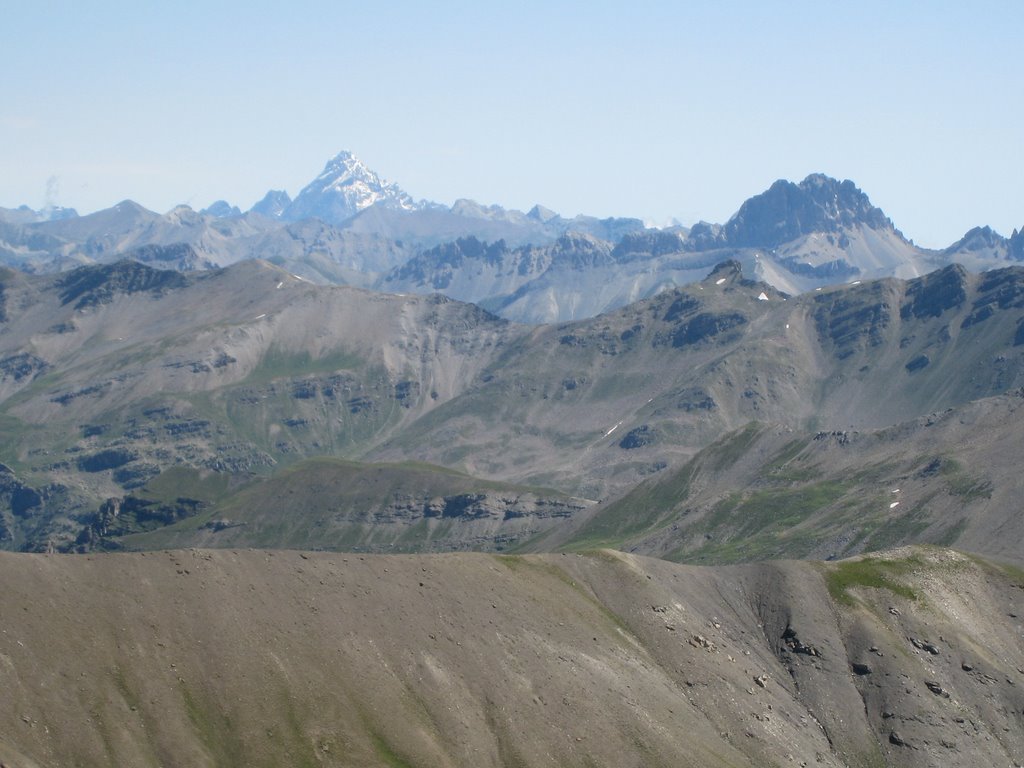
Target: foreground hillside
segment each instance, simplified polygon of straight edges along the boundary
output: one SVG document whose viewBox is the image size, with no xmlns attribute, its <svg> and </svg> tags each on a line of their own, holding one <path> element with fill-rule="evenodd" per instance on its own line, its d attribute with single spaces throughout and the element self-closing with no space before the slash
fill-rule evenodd
<svg viewBox="0 0 1024 768">
<path fill-rule="evenodd" d="M 828 564 L 787 562 L 716 568 L 689 567 L 612 552 L 522 557 L 461 554 L 411 557 L 223 550 L 87 556 L 0 555 L 0 691 L 0 761 L 9 766 L 512 766 L 1017 765 L 1024 761 L 1024 575 L 936 548 Z"/>
</svg>

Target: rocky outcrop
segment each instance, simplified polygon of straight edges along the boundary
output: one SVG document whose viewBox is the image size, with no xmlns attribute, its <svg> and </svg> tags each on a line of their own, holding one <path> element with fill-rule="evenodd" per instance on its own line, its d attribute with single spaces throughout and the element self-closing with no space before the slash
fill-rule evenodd
<svg viewBox="0 0 1024 768">
<path fill-rule="evenodd" d="M 50 367 L 48 363 L 38 356 L 30 353 L 22 352 L 0 360 L 0 381 L 8 379 L 18 383 L 26 379 L 31 380 L 46 372 Z"/>
<path fill-rule="evenodd" d="M 903 320 L 912 317 L 917 318 L 938 317 L 946 311 L 962 305 L 966 299 L 967 272 L 961 265 L 952 265 L 910 282 L 907 287 L 906 298 L 900 310 L 900 315 Z"/>
<path fill-rule="evenodd" d="M 1024 261 L 1024 230 L 1020 230 L 1014 229 L 1012 234 L 1007 243 L 1007 254 L 1008 258 L 1017 261 Z"/>
<path fill-rule="evenodd" d="M 746 201 L 721 230 L 719 246 L 771 248 L 812 233 L 835 233 L 838 237 L 838 244 L 842 247 L 843 230 L 860 224 L 871 229 L 893 229 L 892 223 L 881 210 L 873 206 L 867 196 L 849 180 L 839 181 L 821 174 L 812 174 L 798 184 L 783 180 L 777 181 L 765 192 Z"/>
<path fill-rule="evenodd" d="M 185 243 L 166 245 L 147 244 L 124 252 L 124 258 L 152 265 L 159 269 L 167 269 L 185 272 L 214 269 L 217 265 L 211 260 L 201 255 L 192 245 Z"/>
<path fill-rule="evenodd" d="M 121 549 L 117 539 L 124 535 L 154 530 L 197 515 L 207 505 L 200 501 L 181 496 L 172 503 L 163 503 L 133 496 L 108 498 L 83 528 L 73 543 L 65 547 L 66 551 L 79 553 L 97 550 L 112 550 Z"/>
<path fill-rule="evenodd" d="M 144 292 L 158 295 L 186 285 L 187 281 L 183 275 L 175 271 L 154 269 L 134 261 L 121 261 L 111 265 L 82 267 L 73 271 L 59 281 L 57 287 L 60 291 L 61 303 L 65 305 L 72 303 L 78 309 L 111 302 L 116 295 Z"/>
<path fill-rule="evenodd" d="M 701 313 L 680 325 L 673 334 L 671 341 L 673 347 L 683 347 L 709 341 L 744 325 L 748 322 L 746 317 L 739 313 L 728 312 L 724 313 Z"/>
<path fill-rule="evenodd" d="M 659 438 L 657 431 L 649 425 L 644 424 L 629 431 L 619 442 L 619 447 L 625 450 L 630 450 L 645 447 L 656 444 Z"/>
</svg>

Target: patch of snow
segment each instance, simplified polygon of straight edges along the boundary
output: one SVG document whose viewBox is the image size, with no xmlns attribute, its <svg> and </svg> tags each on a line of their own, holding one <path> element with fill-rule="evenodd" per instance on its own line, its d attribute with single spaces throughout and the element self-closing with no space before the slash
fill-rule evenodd
<svg viewBox="0 0 1024 768">
<path fill-rule="evenodd" d="M 898 488 L 891 490 L 891 493 L 895 494 L 900 492 L 900 489 Z"/>
<path fill-rule="evenodd" d="M 768 301 L 769 297 L 763 292 L 762 292 L 758 295 L 757 299 L 760 301 Z"/>
<path fill-rule="evenodd" d="M 278 282 L 278 283 L 276 287 L 279 289 L 283 286 L 283 282 Z"/>
<path fill-rule="evenodd" d="M 857 285 L 861 284 L 861 280 L 857 280 L 850 283 L 852 285 Z"/>
<path fill-rule="evenodd" d="M 604 437 L 607 437 L 615 431 L 615 430 L 624 422 L 620 421 L 611 428 L 605 433 Z"/>
<path fill-rule="evenodd" d="M 786 329 L 788 330 L 790 327 L 791 326 L 787 323 L 785 326 Z"/>
<path fill-rule="evenodd" d="M 258 320 L 263 318 L 266 317 L 266 313 L 264 313 L 254 318 L 254 320 Z"/>
<path fill-rule="evenodd" d="M 717 280 L 716 281 L 716 285 L 720 285 L 726 282 L 726 278 L 721 278 Z"/>
<path fill-rule="evenodd" d="M 897 501 L 895 502 L 890 503 L 889 508 L 893 509 L 901 504 Z"/>
</svg>

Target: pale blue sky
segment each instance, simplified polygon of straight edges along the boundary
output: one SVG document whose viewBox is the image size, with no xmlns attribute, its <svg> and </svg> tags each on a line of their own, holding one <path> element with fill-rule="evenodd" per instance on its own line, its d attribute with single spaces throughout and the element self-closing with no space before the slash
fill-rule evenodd
<svg viewBox="0 0 1024 768">
<path fill-rule="evenodd" d="M 1005 235 L 1024 224 L 1024 57 L 1021 53 L 1024 7 L 1021 2 L 789 2 L 592 2 L 584 3 L 356 2 L 4 3 L 0 33 L 0 206 L 62 204 L 90 212 L 129 198 L 160 212 L 184 201 L 198 209 L 221 197 L 246 209 L 272 187 L 297 193 L 339 149 L 348 149 L 414 196 L 451 204 L 459 196 L 526 210 L 537 201 L 568 216 L 581 213 L 724 222 L 747 199 L 780 178 L 798 180 L 815 171 L 853 180 L 917 243 L 945 247 L 973 225 L 989 224 Z"/>
</svg>

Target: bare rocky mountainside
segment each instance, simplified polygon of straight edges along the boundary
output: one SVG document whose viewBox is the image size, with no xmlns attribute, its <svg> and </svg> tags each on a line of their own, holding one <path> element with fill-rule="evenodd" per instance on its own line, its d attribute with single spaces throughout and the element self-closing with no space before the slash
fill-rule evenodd
<svg viewBox="0 0 1024 768">
<path fill-rule="evenodd" d="M 515 556 L 475 554 L 403 556 L 212 550 L 69 556 L 0 553 L 0 616 L 0 762 L 19 768 L 50 766 L 636 766 L 1014 766 L 1024 762 L 1024 572 L 927 547 L 837 563 L 788 562 L 709 568 L 686 566 L 609 551 L 580 555 Z"/>
<path fill-rule="evenodd" d="M 789 296 L 744 277 L 737 262 L 720 263 L 702 282 L 578 323 L 526 327 L 443 297 L 398 296 L 310 283 L 264 262 L 248 261 L 220 270 L 179 274 L 127 261 L 37 277 L 9 271 L 0 279 L 0 501 L 0 540 L 7 549 L 44 551 L 175 546 L 265 546 L 396 551 L 614 546 L 676 559 L 709 562 L 760 556 L 823 557 L 924 541 L 1021 559 L 1016 470 L 1024 349 L 1024 269 L 1012 267 L 976 275 L 954 266 L 911 281 L 889 279 Z M 751 508 L 786 510 L 754 516 Z"/>
</svg>

